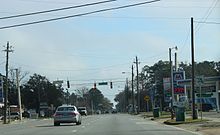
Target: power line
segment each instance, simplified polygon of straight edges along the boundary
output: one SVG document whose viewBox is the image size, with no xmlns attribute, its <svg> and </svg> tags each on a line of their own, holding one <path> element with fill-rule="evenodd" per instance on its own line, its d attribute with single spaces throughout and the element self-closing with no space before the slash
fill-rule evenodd
<svg viewBox="0 0 220 135">
<path fill-rule="evenodd" d="M 211 14 L 213 10 L 217 5 L 217 3 L 220 1 L 217 0 L 215 1 L 213 1 L 213 6 L 211 5 L 209 9 L 207 11 L 205 16 L 203 18 L 204 23 L 205 22 Z M 195 32 L 196 33 L 200 30 L 201 26 L 202 25 L 196 25 L 198 26 L 194 29 L 196 29 Z"/>
<path fill-rule="evenodd" d="M 1 17 L 0 20 L 6 19 L 15 18 L 21 17 L 34 15 L 47 13 L 52 12 L 64 10 L 66 10 L 70 9 L 83 7 L 88 6 L 100 4 L 110 2 L 117 1 L 115 0 L 106 0 L 108 1 L 103 1 L 92 3 L 86 4 L 75 6 L 73 6 L 61 8 L 54 9 L 41 11 L 37 12 L 33 12 L 24 14 L 13 15 L 11 16 Z"/>
<path fill-rule="evenodd" d="M 139 3 L 133 4 L 122 6 L 117 7 L 109 8 L 98 10 L 93 11 L 79 14 L 67 16 L 55 18 L 38 21 L 35 21 L 31 22 L 18 24 L 12 25 L 1 27 L 0 28 L 1 29 L 6 29 L 16 27 L 18 27 L 30 25 L 42 23 L 53 21 L 66 19 L 70 18 L 83 16 L 97 13 L 104 12 L 108 11 L 121 9 L 126 8 L 137 6 L 151 3 L 156 2 L 161 0 L 154 0 L 150 1 L 147 1 Z"/>
<path fill-rule="evenodd" d="M 87 71 L 100 70 L 109 71 L 107 70 L 112 69 L 119 66 L 127 65 L 129 64 L 128 62 L 119 64 L 111 65 L 103 67 L 92 68 L 82 69 L 74 69 L 76 70 L 72 69 L 57 69 L 51 68 L 41 67 L 37 67 L 32 65 L 32 66 L 26 64 L 18 63 L 14 62 L 14 64 L 22 65 L 23 66 L 33 68 L 42 69 L 58 72 L 71 72 L 72 70 L 72 72 L 76 71 L 74 72 L 83 71 Z"/>
<path fill-rule="evenodd" d="M 212 24 L 220 24 L 220 22 L 213 22 L 201 21 L 193 21 L 197 23 Z"/>
</svg>

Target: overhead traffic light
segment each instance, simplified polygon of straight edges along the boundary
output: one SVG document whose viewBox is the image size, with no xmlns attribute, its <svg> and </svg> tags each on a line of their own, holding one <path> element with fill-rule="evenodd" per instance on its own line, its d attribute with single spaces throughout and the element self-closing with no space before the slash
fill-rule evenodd
<svg viewBox="0 0 220 135">
<path fill-rule="evenodd" d="M 113 83 L 111 81 L 110 83 L 110 87 L 112 90 L 113 86 Z"/>
<path fill-rule="evenodd" d="M 68 80 L 67 81 L 67 88 L 70 88 L 70 84 Z"/>
<path fill-rule="evenodd" d="M 96 83 L 94 83 L 94 89 L 96 89 Z"/>
</svg>

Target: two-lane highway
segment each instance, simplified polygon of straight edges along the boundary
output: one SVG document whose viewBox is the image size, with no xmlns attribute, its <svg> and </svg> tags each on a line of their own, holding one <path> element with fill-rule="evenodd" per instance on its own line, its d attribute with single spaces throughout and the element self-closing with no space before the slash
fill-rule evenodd
<svg viewBox="0 0 220 135">
<path fill-rule="evenodd" d="M 53 126 L 53 119 L 35 120 L 26 120 L 23 122 L 15 122 L 12 124 L 4 125 L 0 125 L 0 135 L 74 135 L 129 135 L 183 135 L 193 135 L 193 133 L 169 126 L 164 125 L 148 120 L 139 117 L 126 114 L 111 114 L 107 115 L 99 115 L 89 116 L 83 117 L 82 125 L 78 126 L 74 124 L 61 124 L 61 126 Z"/>
</svg>

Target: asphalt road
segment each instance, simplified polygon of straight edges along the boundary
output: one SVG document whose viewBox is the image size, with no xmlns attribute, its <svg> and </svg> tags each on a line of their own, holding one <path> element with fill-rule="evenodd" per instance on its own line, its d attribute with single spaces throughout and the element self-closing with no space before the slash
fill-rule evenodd
<svg viewBox="0 0 220 135">
<path fill-rule="evenodd" d="M 107 115 L 99 115 L 89 116 L 83 117 L 82 125 L 78 126 L 74 124 L 61 124 L 61 126 L 53 126 L 53 119 L 35 120 L 25 120 L 22 122 L 15 122 L 6 125 L 0 124 L 0 135 L 74 135 L 129 135 L 194 135 L 194 133 L 170 126 L 159 124 L 153 121 L 148 120 L 141 118 L 137 116 L 133 116 L 126 114 L 111 114 Z"/>
</svg>

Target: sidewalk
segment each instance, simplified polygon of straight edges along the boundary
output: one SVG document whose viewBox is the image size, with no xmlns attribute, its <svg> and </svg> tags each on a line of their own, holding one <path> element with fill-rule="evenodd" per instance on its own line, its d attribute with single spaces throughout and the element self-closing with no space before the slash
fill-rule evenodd
<svg viewBox="0 0 220 135">
<path fill-rule="evenodd" d="M 173 125 L 173 126 L 187 130 L 194 132 L 197 132 L 202 134 L 203 135 L 215 135 L 220 134 L 220 113 L 215 112 L 205 112 L 204 115 L 203 119 L 209 120 L 207 121 L 200 121 L 192 123 L 183 124 Z M 153 120 L 159 123 L 164 124 L 164 121 L 169 120 L 170 120 L 169 114 L 168 117 L 167 117 L 163 115 L 162 118 L 158 118 L 154 119 Z M 154 117 L 152 117 L 152 112 L 150 113 L 146 113 L 141 115 L 141 117 L 148 118 L 150 119 Z M 190 117 L 188 114 L 187 118 Z M 210 115 L 208 114 L 210 113 Z M 200 120 L 200 117 L 199 118 Z"/>
</svg>

